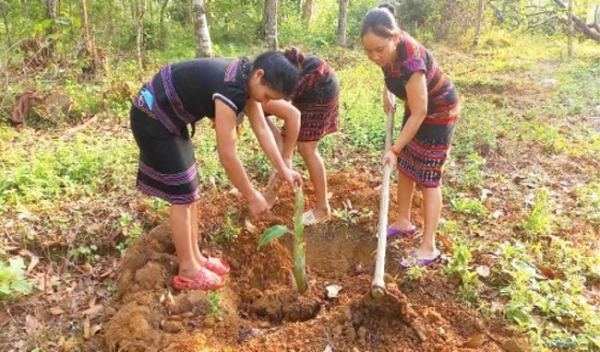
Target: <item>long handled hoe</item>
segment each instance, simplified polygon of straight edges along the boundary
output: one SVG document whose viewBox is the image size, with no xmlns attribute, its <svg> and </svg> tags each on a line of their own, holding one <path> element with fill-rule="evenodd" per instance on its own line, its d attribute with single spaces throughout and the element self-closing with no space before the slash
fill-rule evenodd
<svg viewBox="0 0 600 352">
<path fill-rule="evenodd" d="M 389 195 L 390 181 L 392 166 L 388 164 L 386 164 L 383 169 L 383 181 L 381 191 L 381 196 L 379 220 L 379 226 L 376 263 L 374 277 L 371 286 L 371 293 L 374 298 L 382 298 L 386 293 L 384 278 L 385 260 L 387 241 L 387 231 L 389 200 Z M 394 123 L 394 114 L 391 110 L 388 114 L 384 153 L 388 151 L 391 146 L 392 134 Z"/>
<path fill-rule="evenodd" d="M 397 309 L 403 321 L 409 325 L 414 330 L 418 337 L 423 343 L 427 339 L 418 321 L 417 315 L 413 309 L 409 306 L 406 296 L 399 291 L 397 287 L 392 286 L 388 289 L 385 284 L 384 280 L 386 248 L 387 244 L 387 231 L 389 200 L 389 193 L 391 173 L 393 165 L 386 164 L 383 169 L 383 180 L 381 192 L 378 239 L 376 260 L 374 277 L 371 286 L 371 293 L 370 297 L 374 299 L 372 303 L 379 306 L 384 309 L 389 308 L 393 310 Z M 388 116 L 385 143 L 385 149 L 384 153 L 390 149 L 391 145 L 394 122 L 394 112 L 388 112 Z"/>
</svg>

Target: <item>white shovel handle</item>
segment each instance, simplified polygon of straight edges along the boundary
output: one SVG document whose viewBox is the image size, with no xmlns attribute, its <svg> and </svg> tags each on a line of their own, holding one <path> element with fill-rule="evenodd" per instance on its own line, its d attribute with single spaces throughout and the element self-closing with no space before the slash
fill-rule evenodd
<svg viewBox="0 0 600 352">
<path fill-rule="evenodd" d="M 383 169 L 383 181 L 381 191 L 381 196 L 378 232 L 377 254 L 376 259 L 374 276 L 371 287 L 371 292 L 374 297 L 382 297 L 385 293 L 385 284 L 384 280 L 385 266 L 385 260 L 387 241 L 387 227 L 388 219 L 389 197 L 390 178 L 392 169 L 392 165 L 386 164 Z M 387 123 L 384 154 L 390 149 L 392 141 L 392 134 L 394 123 L 394 113 L 389 110 Z"/>
</svg>

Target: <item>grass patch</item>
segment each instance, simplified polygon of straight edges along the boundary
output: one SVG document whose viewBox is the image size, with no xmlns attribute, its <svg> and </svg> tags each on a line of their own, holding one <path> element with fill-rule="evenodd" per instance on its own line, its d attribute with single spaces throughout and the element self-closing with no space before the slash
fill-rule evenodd
<svg viewBox="0 0 600 352">
<path fill-rule="evenodd" d="M 450 280 L 459 280 L 460 301 L 492 314 L 501 314 L 530 337 L 538 350 L 549 350 L 565 343 L 581 350 L 599 348 L 600 313 L 590 298 L 591 289 L 600 279 L 600 267 L 596 236 L 600 223 L 600 172 L 592 163 L 600 161 L 600 132 L 588 124 L 600 96 L 599 50 L 576 45 L 582 56 L 563 61 L 562 49 L 550 40 L 524 36 L 516 39 L 503 32 L 483 36 L 481 47 L 470 53 L 433 48 L 443 69 L 451 74 L 462 95 L 463 108 L 447 173 L 450 185 L 443 188 L 446 207 L 439 231 L 454 243 L 451 262 L 442 273 Z M 68 133 L 68 121 L 45 131 L 28 127 L 16 130 L 6 124 L 0 125 L 0 165 L 0 225 L 4 230 L 3 243 L 20 243 L 34 251 L 42 241 L 59 241 L 65 250 L 46 253 L 49 261 L 93 262 L 106 253 L 117 256 L 136 238 L 158 221 L 164 221 L 167 204 L 137 195 L 134 186 L 138 151 L 128 127 L 128 92 L 114 93 L 119 81 L 130 81 L 136 88 L 141 83 L 137 66 L 131 61 L 124 61 L 115 66 L 107 81 L 83 85 L 65 78 L 60 88 L 72 96 L 78 112 L 98 113 L 98 123 L 83 131 Z M 379 169 L 386 122 L 381 100 L 383 78 L 380 70 L 355 51 L 336 49 L 326 53 L 334 63 L 342 86 L 341 105 L 341 131 L 324 139 L 318 146 L 330 172 L 353 165 Z M 202 185 L 214 184 L 219 191 L 230 186 L 217 157 L 214 131 L 206 121 L 199 123 L 194 141 Z M 255 185 L 263 184 L 272 167 L 248 127 L 239 138 L 238 152 Z M 10 294 L 24 292 L 22 264 L 12 262 L 8 254 L 0 253 L 0 272 L 11 271 L 11 276 L 0 274 L 2 288 Z M 241 231 L 228 213 L 224 227 L 211 236 L 214 244 L 229 245 Z M 156 55 L 148 70 L 148 79 L 162 63 L 191 55 L 189 48 Z M 373 217 L 366 209 L 354 214 L 348 209 L 333 209 L 334 215 L 350 223 L 364 216 Z M 581 171 L 552 169 L 554 161 L 571 162 L 581 165 Z M 53 82 L 43 77 L 32 77 L 32 86 L 51 90 Z M 211 294 L 210 299 L 214 317 L 221 316 L 220 296 Z M 244 50 L 233 45 L 220 47 L 219 53 L 235 56 Z M 490 265 L 490 277 L 482 277 L 475 269 L 481 265 Z M 499 293 L 495 299 L 481 300 L 481 292 L 491 290 Z M 19 93 L 25 84 L 9 86 L 9 95 Z M 408 278 L 418 280 L 424 272 L 413 269 Z M 402 117 L 400 113 L 396 117 L 396 134 Z M 564 192 L 559 180 L 568 179 Z M 304 165 L 296 154 L 294 165 Z M 139 204 L 145 204 L 147 211 L 139 211 Z M 520 101 L 525 96 L 532 101 Z"/>
</svg>

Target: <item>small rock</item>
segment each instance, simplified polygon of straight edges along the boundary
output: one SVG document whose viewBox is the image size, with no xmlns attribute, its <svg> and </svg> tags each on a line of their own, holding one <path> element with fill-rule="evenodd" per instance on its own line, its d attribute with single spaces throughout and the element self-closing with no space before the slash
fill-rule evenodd
<svg viewBox="0 0 600 352">
<path fill-rule="evenodd" d="M 216 322 L 217 321 L 213 318 L 211 317 L 204 319 L 203 324 L 202 324 L 204 328 L 213 328 L 215 326 Z"/>
<path fill-rule="evenodd" d="M 232 259 L 229 259 L 229 264 L 232 270 L 239 270 L 241 266 L 240 265 L 239 261 L 234 258 L 230 258 Z"/>
<path fill-rule="evenodd" d="M 163 330 L 169 333 L 178 333 L 182 331 L 183 330 L 183 326 L 181 322 L 175 321 L 166 321 L 163 325 Z"/>
<path fill-rule="evenodd" d="M 271 326 L 270 322 L 266 321 L 261 321 L 258 325 L 260 328 L 265 329 L 271 328 Z"/>
<path fill-rule="evenodd" d="M 332 333 L 334 337 L 340 337 L 342 335 L 343 331 L 343 330 L 342 326 L 338 325 L 333 328 Z"/>
<path fill-rule="evenodd" d="M 475 335 L 470 338 L 463 346 L 463 347 L 468 348 L 478 348 L 482 346 L 487 340 L 487 339 L 486 335 L 482 334 L 478 334 L 480 335 Z"/>
<path fill-rule="evenodd" d="M 193 314 L 192 312 L 186 312 L 182 314 L 181 313 L 182 318 L 190 318 L 194 315 Z"/>
<path fill-rule="evenodd" d="M 331 299 L 336 298 L 338 297 L 339 293 L 339 292 L 342 288 L 342 286 L 336 285 L 330 285 L 326 287 L 325 286 L 327 293 L 327 298 Z"/>
<path fill-rule="evenodd" d="M 369 331 L 365 328 L 361 326 L 358 330 L 358 336 L 361 341 L 364 341 L 366 339 L 368 332 Z"/>
<path fill-rule="evenodd" d="M 518 343 L 513 340 L 508 340 L 502 344 L 502 348 L 508 352 L 524 352 L 524 351 L 518 344 Z"/>
<path fill-rule="evenodd" d="M 113 316 L 117 313 L 117 309 L 113 307 L 109 307 L 111 306 L 107 307 L 105 311 L 108 316 Z"/>
<path fill-rule="evenodd" d="M 436 311 L 431 309 L 427 309 L 424 315 L 428 319 L 433 323 L 435 323 L 441 321 L 442 319 L 441 315 Z"/>
<path fill-rule="evenodd" d="M 364 273 L 365 271 L 364 267 L 361 262 L 357 262 L 354 268 L 355 274 L 359 275 L 360 274 Z"/>
<path fill-rule="evenodd" d="M 340 322 L 344 322 L 351 321 L 352 319 L 352 312 L 350 308 L 351 307 L 346 307 L 341 311 L 340 318 Z"/>
<path fill-rule="evenodd" d="M 354 327 L 350 326 L 345 329 L 346 330 L 345 332 L 346 336 L 349 341 L 355 341 L 357 336 L 355 335 L 357 335 L 355 330 Z"/>
</svg>

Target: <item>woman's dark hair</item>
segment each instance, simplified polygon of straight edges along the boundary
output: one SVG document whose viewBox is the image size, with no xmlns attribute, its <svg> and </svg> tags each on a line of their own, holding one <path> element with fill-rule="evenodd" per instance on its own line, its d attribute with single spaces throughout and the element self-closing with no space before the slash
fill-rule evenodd
<svg viewBox="0 0 600 352">
<path fill-rule="evenodd" d="M 398 29 L 397 22 L 395 18 L 395 10 L 394 6 L 388 3 L 383 3 L 376 8 L 369 11 L 364 17 L 361 30 L 361 37 L 371 32 L 380 37 L 387 38 L 391 38 Z"/>
<path fill-rule="evenodd" d="M 286 97 L 291 95 L 296 88 L 298 80 L 299 72 L 301 65 L 304 60 L 304 56 L 298 48 L 292 47 L 284 52 L 274 51 L 265 52 L 260 55 L 254 60 L 251 74 L 258 69 L 262 69 L 264 72 L 261 83 L 278 92 L 283 93 Z"/>
</svg>

